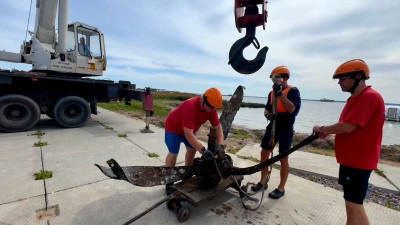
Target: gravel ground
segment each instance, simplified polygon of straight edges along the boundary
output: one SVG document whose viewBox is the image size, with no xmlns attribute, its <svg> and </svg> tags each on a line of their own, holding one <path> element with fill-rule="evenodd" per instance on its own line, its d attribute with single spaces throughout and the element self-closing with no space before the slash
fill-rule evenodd
<svg viewBox="0 0 400 225">
<path fill-rule="evenodd" d="M 395 210 L 400 211 L 400 192 L 378 187 L 371 184 L 369 184 L 367 195 L 364 201 L 367 202 L 373 202 L 381 205 Z M 329 187 L 338 190 L 342 192 L 342 186 L 338 182 L 338 177 L 332 177 L 311 172 L 292 168 L 290 168 L 290 173 L 296 176 L 298 176 L 311 181 L 324 185 L 325 187 Z M 274 165 L 274 169 L 280 169 L 280 165 Z"/>
</svg>

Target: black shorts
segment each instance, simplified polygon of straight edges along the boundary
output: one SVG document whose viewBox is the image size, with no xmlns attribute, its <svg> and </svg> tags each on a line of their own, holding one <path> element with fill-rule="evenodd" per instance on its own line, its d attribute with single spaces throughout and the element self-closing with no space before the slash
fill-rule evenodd
<svg viewBox="0 0 400 225">
<path fill-rule="evenodd" d="M 339 182 L 343 187 L 344 195 L 344 199 L 350 202 L 362 205 L 366 195 L 368 188 L 368 183 L 370 175 L 373 170 L 366 170 L 354 168 L 342 165 L 340 165 L 339 174 Z"/>
<path fill-rule="evenodd" d="M 293 133 L 294 133 L 293 129 L 283 129 L 285 130 L 276 129 L 275 136 L 275 143 L 279 143 L 279 153 L 284 153 L 288 151 L 291 147 L 291 146 L 293 139 Z M 272 151 L 273 149 L 274 148 L 270 149 L 269 144 L 271 133 L 271 129 L 267 128 L 262 140 L 260 147 L 268 151 Z"/>
</svg>

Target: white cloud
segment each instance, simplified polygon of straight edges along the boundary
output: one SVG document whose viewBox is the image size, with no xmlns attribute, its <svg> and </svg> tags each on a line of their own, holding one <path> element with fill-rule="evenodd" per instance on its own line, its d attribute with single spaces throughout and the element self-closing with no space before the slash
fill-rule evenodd
<svg viewBox="0 0 400 225">
<path fill-rule="evenodd" d="M 245 30 L 239 34 L 234 23 L 233 0 L 220 1 L 217 5 L 213 0 L 140 1 L 114 0 L 116 1 L 94 0 L 81 1 L 70 0 L 69 21 L 81 21 L 99 28 L 105 35 L 108 60 L 108 67 L 104 77 L 115 80 L 129 80 L 141 87 L 148 86 L 173 90 L 200 93 L 210 86 L 217 86 L 226 94 L 232 93 L 239 84 L 246 86 L 246 95 L 265 96 L 272 84 L 268 77 L 271 70 L 278 65 L 287 65 L 293 74 L 290 83 L 299 87 L 302 97 L 307 99 L 332 98 L 345 101 L 349 93 L 342 93 L 336 82 L 331 79 L 334 70 L 343 62 L 353 58 L 362 58 L 369 64 L 371 71 L 371 79 L 367 82 L 381 92 L 387 102 L 400 102 L 398 96 L 400 61 L 400 25 L 395 22 L 400 20 L 400 2 L 396 0 L 383 0 L 378 2 L 370 0 L 327 0 L 323 1 L 305 0 L 300 1 L 286 0 L 270 0 L 267 7 L 269 13 L 266 31 L 259 27 L 256 35 L 261 45 L 270 47 L 264 66 L 259 71 L 251 75 L 240 75 L 227 64 L 229 50 L 234 42 L 245 35 Z M 0 49 L 17 52 L 24 38 L 30 0 L 3 0 L 0 18 Z M 245 49 L 244 56 L 249 59 L 253 59 L 257 52 L 252 45 Z M 30 30 L 33 26 L 35 10 L 33 5 Z"/>
</svg>

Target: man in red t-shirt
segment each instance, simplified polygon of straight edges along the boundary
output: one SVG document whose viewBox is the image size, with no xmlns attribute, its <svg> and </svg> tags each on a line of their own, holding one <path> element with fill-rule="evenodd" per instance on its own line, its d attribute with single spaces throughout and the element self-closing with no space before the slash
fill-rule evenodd
<svg viewBox="0 0 400 225">
<path fill-rule="evenodd" d="M 177 108 L 168 115 L 165 124 L 165 142 L 168 148 L 169 152 L 166 158 L 166 167 L 175 167 L 181 143 L 183 142 L 186 146 L 185 165 L 188 166 L 193 164 L 196 151 L 200 152 L 206 160 L 212 160 L 214 156 L 212 152 L 204 147 L 197 138 L 195 134 L 203 123 L 209 120 L 212 126 L 216 128 L 217 146 L 218 150 L 223 149 L 223 131 L 218 118 L 218 114 L 216 110 L 222 107 L 222 103 L 223 101 L 221 93 L 217 88 L 209 88 L 203 95 L 186 100 Z"/>
<path fill-rule="evenodd" d="M 362 60 L 358 59 L 354 59 L 346 62 L 339 66 L 332 77 L 339 80 L 342 91 L 351 93 L 337 123 L 329 126 L 314 126 L 313 131 L 319 133 L 320 138 L 324 138 L 330 134 L 336 134 L 335 141 L 335 152 L 337 161 L 340 165 L 339 174 L 339 182 L 343 187 L 344 197 L 346 205 L 347 219 L 347 224 L 370 224 L 363 205 L 363 201 L 366 195 L 368 188 L 368 181 L 372 170 L 376 169 L 379 160 L 382 138 L 382 133 L 385 116 L 385 108 L 384 101 L 380 94 L 365 84 L 365 80 L 369 79 L 370 72 L 366 63 Z"/>
</svg>

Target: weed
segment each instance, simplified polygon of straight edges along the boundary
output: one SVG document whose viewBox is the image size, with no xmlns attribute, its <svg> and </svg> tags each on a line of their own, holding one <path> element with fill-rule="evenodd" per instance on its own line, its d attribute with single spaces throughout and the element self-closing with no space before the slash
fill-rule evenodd
<svg viewBox="0 0 400 225">
<path fill-rule="evenodd" d="M 118 134 L 118 137 L 122 138 L 126 138 L 128 136 L 125 134 Z"/>
<path fill-rule="evenodd" d="M 248 160 L 258 163 L 260 162 L 259 159 L 255 158 L 251 156 L 238 156 L 239 158 Z"/>
<path fill-rule="evenodd" d="M 386 176 L 383 170 L 381 170 L 378 168 L 374 170 L 375 173 L 382 177 L 386 178 Z"/>
<path fill-rule="evenodd" d="M 47 171 L 40 170 L 40 172 L 34 173 L 35 179 L 36 180 L 42 180 L 51 178 L 53 174 L 52 175 L 52 171 L 49 171 L 45 170 Z"/>
<path fill-rule="evenodd" d="M 105 129 L 112 130 L 114 130 L 114 128 L 109 126 L 105 126 Z"/>
<path fill-rule="evenodd" d="M 253 139 L 252 135 L 249 134 L 242 130 L 236 129 L 231 129 L 232 134 L 233 134 L 237 137 L 244 140 L 245 139 Z"/>
<path fill-rule="evenodd" d="M 39 130 L 39 131 L 36 132 L 31 134 L 33 136 L 38 136 L 39 138 L 45 135 L 45 132 Z"/>
<path fill-rule="evenodd" d="M 46 146 L 49 144 L 47 142 L 43 142 L 39 141 L 40 142 L 34 143 L 34 147 L 41 147 Z"/>
<path fill-rule="evenodd" d="M 157 158 L 160 156 L 158 154 L 154 153 L 149 153 L 148 156 L 152 158 Z"/>
<path fill-rule="evenodd" d="M 121 112 L 119 111 L 128 112 L 133 112 L 137 114 L 144 115 L 146 114 L 144 113 L 142 103 L 137 101 L 133 101 L 130 106 L 120 102 L 100 103 L 98 103 L 98 106 L 102 108 L 116 112 Z M 154 100 L 153 105 L 154 112 L 154 116 L 166 116 L 169 114 L 171 110 L 171 106 L 174 105 L 171 101 L 167 100 Z"/>
<path fill-rule="evenodd" d="M 240 149 L 241 151 L 241 147 L 238 147 L 234 148 L 228 148 L 226 151 L 231 154 L 236 154 Z"/>
<path fill-rule="evenodd" d="M 312 175 L 313 176 L 311 176 L 307 178 L 311 181 L 315 181 L 316 179 L 316 177 Z"/>
</svg>

